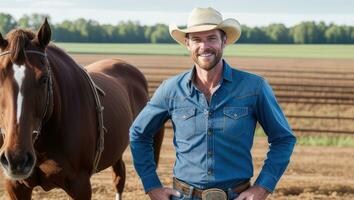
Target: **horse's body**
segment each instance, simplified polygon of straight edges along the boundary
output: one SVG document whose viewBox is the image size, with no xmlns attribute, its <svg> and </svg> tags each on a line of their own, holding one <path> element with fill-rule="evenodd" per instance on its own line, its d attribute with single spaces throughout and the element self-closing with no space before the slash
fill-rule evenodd
<svg viewBox="0 0 354 200">
<path fill-rule="evenodd" d="M 91 199 L 90 179 L 95 155 L 97 150 L 97 142 L 99 135 L 97 124 L 97 111 L 95 99 L 89 83 L 80 67 L 65 52 L 50 44 L 46 48 L 47 60 L 52 71 L 53 89 L 53 97 L 48 119 L 43 122 L 42 131 L 33 146 L 36 159 L 36 163 L 29 178 L 21 180 L 12 180 L 10 176 L 5 183 L 7 193 L 13 199 L 31 199 L 32 189 L 36 186 L 40 186 L 47 191 L 53 188 L 62 188 L 72 199 Z M 104 136 L 104 150 L 97 165 L 98 172 L 112 165 L 114 174 L 114 183 L 120 198 L 124 188 L 125 178 L 125 168 L 122 156 L 129 142 L 129 128 L 134 118 L 148 101 L 147 83 L 142 73 L 134 67 L 121 60 L 104 60 L 87 66 L 88 71 L 96 85 L 104 91 L 106 95 L 100 95 L 100 100 L 104 109 L 103 113 L 104 125 L 107 131 Z M 15 142 L 7 138 L 9 133 L 5 133 L 3 151 L 16 151 L 16 147 L 12 146 Z M 158 148 L 155 154 L 157 161 L 163 133 L 161 130 L 154 141 Z M 20 147 L 22 152 L 28 147 Z"/>
</svg>

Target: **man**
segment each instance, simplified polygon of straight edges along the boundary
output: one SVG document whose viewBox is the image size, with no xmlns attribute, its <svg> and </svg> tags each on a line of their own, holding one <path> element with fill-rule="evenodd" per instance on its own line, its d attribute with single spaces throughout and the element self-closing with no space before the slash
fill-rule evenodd
<svg viewBox="0 0 354 200">
<path fill-rule="evenodd" d="M 296 140 L 288 123 L 276 100 L 271 88 L 267 82 L 259 76 L 231 68 L 222 57 L 225 45 L 232 44 L 240 37 L 241 30 L 240 25 L 235 19 L 229 19 L 223 20 L 221 14 L 212 8 L 196 8 L 191 12 L 186 29 L 182 30 L 170 25 L 170 34 L 179 43 L 187 47 L 194 62 L 194 67 L 189 71 L 171 78 L 163 82 L 150 101 L 137 117 L 130 130 L 131 148 L 135 167 L 150 198 L 154 200 L 180 199 L 188 200 L 211 199 L 264 200 L 271 193 L 288 165 Z M 174 133 L 174 144 L 176 151 L 176 159 L 174 167 L 174 189 L 163 187 L 157 175 L 153 155 L 152 141 L 153 135 L 169 118 L 172 122 Z M 269 144 L 269 151 L 263 167 L 253 186 L 248 185 L 253 173 L 253 169 L 251 152 L 257 120 L 260 123 L 268 137 Z"/>
</svg>

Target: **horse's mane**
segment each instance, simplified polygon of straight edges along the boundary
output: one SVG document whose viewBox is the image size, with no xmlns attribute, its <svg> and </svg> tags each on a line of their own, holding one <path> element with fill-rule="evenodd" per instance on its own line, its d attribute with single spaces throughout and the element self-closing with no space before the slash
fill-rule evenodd
<svg viewBox="0 0 354 200">
<path fill-rule="evenodd" d="M 25 49 L 30 43 L 31 40 L 35 38 L 35 34 L 32 31 L 24 29 L 16 29 L 14 30 L 13 30 L 7 34 L 7 39 L 9 43 L 9 48 L 11 52 L 11 60 L 12 62 L 20 65 L 23 64 L 26 58 Z"/>
</svg>

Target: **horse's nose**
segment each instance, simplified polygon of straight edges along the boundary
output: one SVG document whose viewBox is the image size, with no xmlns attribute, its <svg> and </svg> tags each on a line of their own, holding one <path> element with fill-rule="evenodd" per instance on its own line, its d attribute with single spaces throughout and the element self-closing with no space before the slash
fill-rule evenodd
<svg viewBox="0 0 354 200">
<path fill-rule="evenodd" d="M 3 151 L 0 156 L 0 161 L 1 165 L 5 168 L 6 171 L 10 172 L 10 174 L 23 176 L 21 175 L 26 175 L 32 170 L 34 163 L 35 158 L 34 157 L 31 153 L 27 152 L 27 153 L 20 154 L 16 154 L 12 155 L 5 151 Z"/>
</svg>

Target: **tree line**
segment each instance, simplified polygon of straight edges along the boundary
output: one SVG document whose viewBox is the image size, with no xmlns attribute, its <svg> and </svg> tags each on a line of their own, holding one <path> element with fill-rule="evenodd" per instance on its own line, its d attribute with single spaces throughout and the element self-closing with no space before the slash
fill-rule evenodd
<svg viewBox="0 0 354 200">
<path fill-rule="evenodd" d="M 51 24 L 52 32 L 52 40 L 59 42 L 76 42 L 99 43 L 175 43 L 169 34 L 168 26 L 164 24 L 157 24 L 150 26 L 142 25 L 138 22 L 132 21 L 120 21 L 117 25 L 105 24 L 101 24 L 94 20 L 81 18 L 73 21 L 66 20 L 56 24 Z M 261 43 L 284 44 L 354 44 L 354 26 L 338 25 L 332 23 L 328 24 L 321 22 L 306 21 L 291 27 L 287 27 L 283 24 L 277 23 L 271 24 L 267 26 L 255 27 L 242 26 L 242 35 L 238 43 Z M 24 15 L 17 20 L 9 14 L 4 13 L 0 13 L 0 33 L 5 34 L 14 28 L 28 28 L 36 31 L 46 16 L 50 20 L 49 16 L 38 14 Z"/>
</svg>

